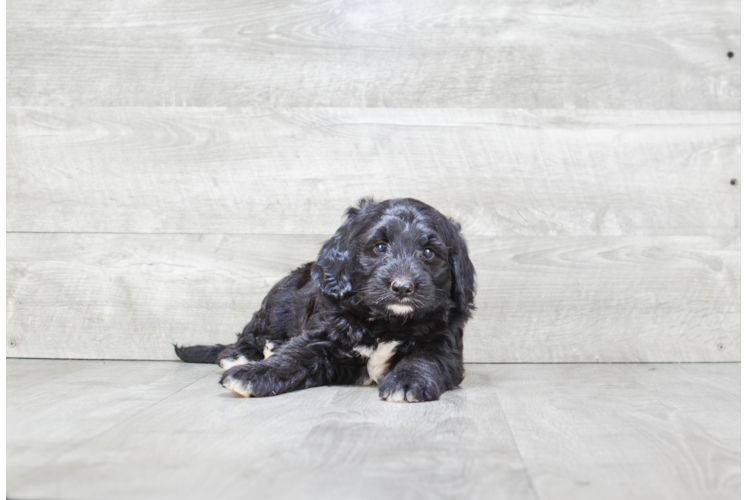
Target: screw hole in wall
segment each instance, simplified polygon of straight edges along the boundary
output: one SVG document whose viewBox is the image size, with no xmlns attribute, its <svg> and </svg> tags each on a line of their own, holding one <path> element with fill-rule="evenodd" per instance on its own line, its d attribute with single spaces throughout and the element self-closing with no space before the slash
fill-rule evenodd
<svg viewBox="0 0 748 500">
<path fill-rule="evenodd" d="M 733 58 L 734 57 L 734 53 L 731 51 L 730 50 L 727 54 L 728 59 L 729 58 Z"/>
<path fill-rule="evenodd" d="M 724 351 L 725 349 L 725 348 L 724 344 L 718 344 L 717 348 L 718 348 L 719 351 Z"/>
<path fill-rule="evenodd" d="M 734 186 L 738 184 L 738 180 L 736 179 L 731 179 L 730 182 L 730 184 Z"/>
<path fill-rule="evenodd" d="M 12 348 L 16 346 L 16 342 L 13 340 L 9 340 L 8 342 L 8 346 Z"/>
</svg>

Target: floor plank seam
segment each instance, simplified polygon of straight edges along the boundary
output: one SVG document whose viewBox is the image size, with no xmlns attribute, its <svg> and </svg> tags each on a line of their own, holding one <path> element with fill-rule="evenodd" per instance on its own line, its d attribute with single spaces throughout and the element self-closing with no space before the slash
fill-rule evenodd
<svg viewBox="0 0 748 500">
<path fill-rule="evenodd" d="M 494 376 L 489 375 L 489 379 L 493 388 L 493 391 L 498 403 L 498 406 L 501 412 L 501 416 L 506 423 L 511 439 L 513 445 L 518 455 L 522 461 L 524 472 L 534 498 L 537 500 L 541 500 L 540 496 L 529 471 L 527 463 L 515 437 L 514 432 L 512 429 L 511 424 L 507 417 L 500 397 L 495 388 L 496 386 L 496 382 L 493 377 Z"/>
</svg>

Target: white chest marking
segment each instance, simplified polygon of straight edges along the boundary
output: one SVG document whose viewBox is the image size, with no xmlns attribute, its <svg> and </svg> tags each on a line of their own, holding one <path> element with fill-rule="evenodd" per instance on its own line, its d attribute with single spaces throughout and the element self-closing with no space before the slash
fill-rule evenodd
<svg viewBox="0 0 748 500">
<path fill-rule="evenodd" d="M 266 340 L 265 346 L 263 352 L 264 358 L 266 359 L 274 354 L 273 349 L 275 348 L 275 344 Z"/>
<path fill-rule="evenodd" d="M 389 361 L 400 343 L 399 341 L 391 341 L 378 344 L 376 348 L 361 346 L 354 347 L 354 350 L 359 353 L 362 357 L 368 358 L 367 365 L 367 370 L 370 381 L 364 381 L 364 385 L 371 381 L 375 383 L 379 383 L 389 369 Z"/>
<path fill-rule="evenodd" d="M 413 307 L 408 305 L 396 304 L 391 304 L 386 307 L 392 312 L 397 315 L 401 315 L 403 316 L 413 312 Z"/>
<path fill-rule="evenodd" d="M 370 358 L 374 351 L 374 348 L 367 346 L 360 345 L 354 347 L 353 350 L 359 353 L 362 357 L 366 358 Z"/>
</svg>

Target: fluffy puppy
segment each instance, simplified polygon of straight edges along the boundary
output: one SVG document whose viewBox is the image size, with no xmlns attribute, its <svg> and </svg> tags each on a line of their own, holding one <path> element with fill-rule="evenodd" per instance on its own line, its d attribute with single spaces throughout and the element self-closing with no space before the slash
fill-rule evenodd
<svg viewBox="0 0 748 500">
<path fill-rule="evenodd" d="M 412 402 L 436 400 L 444 392 L 457 386 L 463 379 L 463 327 L 472 314 L 475 290 L 474 269 L 458 224 L 428 205 L 413 199 L 398 199 L 379 202 L 364 198 L 357 206 L 348 209 L 345 222 L 332 237 L 324 243 L 316 261 L 301 266 L 273 287 L 234 345 L 175 347 L 178 357 L 187 362 L 217 362 L 225 371 L 219 383 L 240 396 L 270 396 L 310 387 L 335 384 L 379 384 L 379 397 L 392 402 Z"/>
</svg>

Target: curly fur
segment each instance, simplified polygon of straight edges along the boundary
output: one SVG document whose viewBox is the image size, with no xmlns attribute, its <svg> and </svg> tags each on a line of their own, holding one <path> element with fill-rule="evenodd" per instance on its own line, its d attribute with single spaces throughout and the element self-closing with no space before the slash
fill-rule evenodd
<svg viewBox="0 0 748 500">
<path fill-rule="evenodd" d="M 299 267 L 272 288 L 234 345 L 175 347 L 179 358 L 191 362 L 215 362 L 227 369 L 220 380 L 223 386 L 241 396 L 270 396 L 321 385 L 379 383 L 379 396 L 387 401 L 408 402 L 437 400 L 443 392 L 456 387 L 463 379 L 463 329 L 474 308 L 475 274 L 459 225 L 430 206 L 413 199 L 398 199 L 379 202 L 364 198 L 357 206 L 348 209 L 345 222 L 322 247 L 316 261 Z"/>
</svg>

